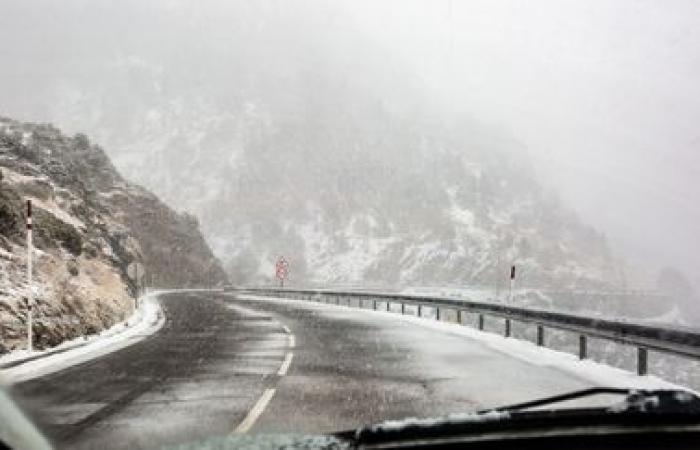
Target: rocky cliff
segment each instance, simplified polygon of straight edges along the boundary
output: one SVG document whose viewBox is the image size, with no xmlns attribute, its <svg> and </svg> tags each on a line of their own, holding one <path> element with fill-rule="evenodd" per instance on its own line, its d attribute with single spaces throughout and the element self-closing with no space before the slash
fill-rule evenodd
<svg viewBox="0 0 700 450">
<path fill-rule="evenodd" d="M 137 289 L 144 286 L 161 287 L 209 286 L 223 284 L 227 277 L 200 234 L 197 221 L 191 215 L 175 212 L 146 190 L 123 179 L 100 147 L 93 144 L 84 135 L 66 136 L 53 126 L 26 123 L 0 118 L 0 267 L 0 354 L 25 344 L 27 308 L 25 207 L 26 199 L 32 199 L 35 236 L 35 340 L 37 347 L 53 346 L 67 338 L 97 331 L 126 318 L 132 310 Z"/>
</svg>

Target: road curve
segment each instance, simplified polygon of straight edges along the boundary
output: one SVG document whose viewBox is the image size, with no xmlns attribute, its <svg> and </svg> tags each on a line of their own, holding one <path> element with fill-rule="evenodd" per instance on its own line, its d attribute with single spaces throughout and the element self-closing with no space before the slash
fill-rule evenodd
<svg viewBox="0 0 700 450">
<path fill-rule="evenodd" d="M 314 433 L 336 431 L 382 420 L 470 411 L 483 407 L 524 400 L 590 386 L 588 382 L 552 368 L 516 360 L 467 337 L 420 326 L 372 312 L 336 306 L 238 296 L 211 292 L 185 292 L 164 295 L 161 299 L 167 321 L 161 330 L 151 337 L 132 346 L 53 374 L 14 386 L 13 394 L 58 448 L 157 448 L 163 445 L 193 441 L 209 436 L 243 432 L 283 433 Z"/>
</svg>

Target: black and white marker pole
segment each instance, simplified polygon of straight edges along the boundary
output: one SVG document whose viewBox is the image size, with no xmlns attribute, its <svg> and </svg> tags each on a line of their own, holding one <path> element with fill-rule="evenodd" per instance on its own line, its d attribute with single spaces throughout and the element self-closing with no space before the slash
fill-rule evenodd
<svg viewBox="0 0 700 450">
<path fill-rule="evenodd" d="M 139 305 L 139 296 L 142 294 L 144 286 L 144 281 L 146 273 L 144 266 L 139 262 L 135 261 L 128 265 L 127 270 L 127 275 L 131 281 L 133 279 L 134 286 L 134 290 L 133 294 L 134 300 L 134 310 L 138 309 Z"/>
<path fill-rule="evenodd" d="M 33 323 L 32 310 L 34 301 L 33 300 L 33 281 L 32 258 L 33 254 L 32 229 L 32 205 L 31 200 L 27 200 L 27 217 L 26 221 L 27 237 L 27 268 L 28 290 L 28 316 L 27 320 L 28 328 L 27 334 L 28 350 L 30 353 L 33 349 Z"/>
<path fill-rule="evenodd" d="M 509 299 L 512 303 L 513 297 L 513 287 L 516 274 L 516 269 L 515 265 L 511 265 L 510 277 L 509 298 Z"/>
</svg>

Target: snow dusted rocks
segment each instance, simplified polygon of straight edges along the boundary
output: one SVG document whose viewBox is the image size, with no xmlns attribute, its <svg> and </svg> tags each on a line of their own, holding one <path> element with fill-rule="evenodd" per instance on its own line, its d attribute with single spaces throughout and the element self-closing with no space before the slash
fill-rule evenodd
<svg viewBox="0 0 700 450">
<path fill-rule="evenodd" d="M 97 333 L 123 320 L 134 311 L 135 280 L 128 276 L 127 267 L 134 262 L 140 262 L 146 270 L 146 281 L 157 286 L 186 286 L 218 284 L 225 280 L 225 275 L 198 231 L 198 223 L 189 216 L 173 211 L 146 190 L 125 181 L 114 168 L 102 149 L 90 143 L 84 135 L 68 137 L 52 126 L 22 123 L 0 117 L 0 325 L 0 354 L 24 347 L 26 343 L 26 328 L 28 287 L 26 283 L 25 200 L 31 198 L 34 208 L 35 252 L 34 289 L 36 304 L 34 310 L 34 342 L 38 349 L 52 347 L 68 339 Z"/>
<path fill-rule="evenodd" d="M 169 291 L 154 291 L 140 297 L 138 308 L 125 320 L 89 337 L 79 337 L 65 341 L 53 348 L 29 352 L 25 350 L 19 350 L 0 356 L 0 385 L 9 385 L 49 374 L 134 344 L 149 336 L 160 329 L 166 320 L 158 300 L 158 296 Z"/>
</svg>

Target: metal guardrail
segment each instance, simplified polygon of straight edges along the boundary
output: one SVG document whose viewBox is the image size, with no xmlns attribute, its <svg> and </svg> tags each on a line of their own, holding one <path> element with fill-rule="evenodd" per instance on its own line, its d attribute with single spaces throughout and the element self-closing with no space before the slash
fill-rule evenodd
<svg viewBox="0 0 700 450">
<path fill-rule="evenodd" d="M 441 309 L 456 311 L 458 323 L 462 323 L 462 316 L 465 312 L 478 314 L 478 329 L 483 330 L 485 316 L 494 316 L 504 319 L 504 335 L 509 338 L 511 332 L 511 321 L 515 321 L 535 324 L 537 328 L 537 345 L 545 346 L 545 328 L 552 328 L 579 334 L 579 359 L 587 358 L 587 341 L 589 337 L 603 339 L 637 347 L 637 371 L 640 376 L 648 373 L 648 350 L 652 350 L 700 360 L 700 333 L 653 326 L 637 323 L 596 318 L 572 314 L 458 299 L 438 297 L 374 292 L 358 292 L 314 289 L 306 290 L 262 288 L 228 288 L 224 291 L 248 292 L 259 295 L 340 304 L 349 305 L 352 300 L 360 302 L 372 302 L 374 309 L 378 309 L 379 304 L 384 303 L 386 310 L 390 311 L 391 304 L 401 304 L 401 314 L 405 313 L 405 305 L 417 305 L 419 317 L 423 306 L 435 308 L 436 319 L 440 321 Z"/>
</svg>

